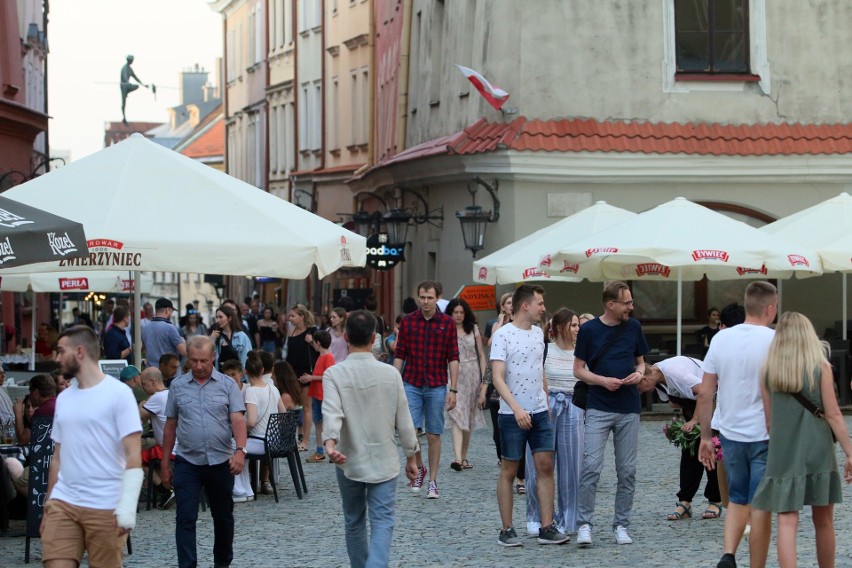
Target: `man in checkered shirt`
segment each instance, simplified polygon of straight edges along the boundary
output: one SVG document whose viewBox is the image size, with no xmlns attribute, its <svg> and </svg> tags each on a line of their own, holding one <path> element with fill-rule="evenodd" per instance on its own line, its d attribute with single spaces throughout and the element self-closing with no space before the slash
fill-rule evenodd
<svg viewBox="0 0 852 568">
<path fill-rule="evenodd" d="M 393 365 L 402 373 L 405 392 L 415 427 L 425 426 L 428 444 L 429 478 L 427 498 L 438 499 L 437 472 L 440 462 L 441 438 L 444 428 L 444 407 L 449 410 L 455 407 L 459 366 L 459 355 L 455 322 L 451 317 L 438 310 L 437 304 L 442 292 L 441 283 L 426 280 L 418 285 L 418 301 L 420 309 L 406 316 L 400 323 Z M 422 460 L 421 451 L 415 455 L 419 473 L 410 486 L 413 492 L 419 492 L 427 472 Z"/>
</svg>

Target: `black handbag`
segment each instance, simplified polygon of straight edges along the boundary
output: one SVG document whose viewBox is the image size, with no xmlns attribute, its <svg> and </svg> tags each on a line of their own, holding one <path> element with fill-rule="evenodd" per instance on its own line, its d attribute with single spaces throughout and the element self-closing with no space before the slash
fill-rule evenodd
<svg viewBox="0 0 852 568">
<path fill-rule="evenodd" d="M 586 363 L 590 371 L 594 372 L 593 368 L 610 349 L 627 328 L 627 324 L 621 323 L 616 328 L 611 334 L 606 344 Z M 577 380 L 574 387 L 574 391 L 572 397 L 572 403 L 583 410 L 586 410 L 588 397 L 589 385 L 581 380 Z"/>
</svg>

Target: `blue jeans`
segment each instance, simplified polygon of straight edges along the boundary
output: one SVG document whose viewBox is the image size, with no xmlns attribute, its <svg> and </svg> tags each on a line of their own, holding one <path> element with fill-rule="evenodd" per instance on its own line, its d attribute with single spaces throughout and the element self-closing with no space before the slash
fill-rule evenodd
<svg viewBox="0 0 852 568">
<path fill-rule="evenodd" d="M 345 539 L 351 568 L 382 568 L 388 566 L 393 528 L 395 521 L 395 501 L 397 482 L 396 477 L 381 483 L 369 483 L 354 481 L 347 478 L 341 468 L 335 468 L 342 504 L 345 526 Z M 370 533 L 368 546 L 366 522 L 367 514 L 370 520 Z"/>
<path fill-rule="evenodd" d="M 196 539 L 196 525 L 202 489 L 206 491 L 208 501 L 214 524 L 214 545 L 213 549 L 215 566 L 229 566 L 233 558 L 234 519 L 232 494 L 235 477 L 230 473 L 228 461 L 215 465 L 194 465 L 178 455 L 175 460 L 173 483 L 176 501 L 176 525 L 175 534 L 179 568 L 195 568 L 197 564 Z"/>
<path fill-rule="evenodd" d="M 500 435 L 502 458 L 511 461 L 520 461 L 528 444 L 531 453 L 544 452 L 553 452 L 555 448 L 555 435 L 554 426 L 550 419 L 549 412 L 545 410 L 531 415 L 531 428 L 526 430 L 519 428 L 514 414 L 499 414 L 498 419 Z"/>
<path fill-rule="evenodd" d="M 765 473 L 768 454 L 768 441 L 748 442 L 741 442 L 730 440 L 720 435 L 727 479 L 729 492 L 729 501 L 739 505 L 746 505 L 750 504 L 757 488 Z"/>
<path fill-rule="evenodd" d="M 597 486 L 604 463 L 604 451 L 611 431 L 613 436 L 617 482 L 613 522 L 611 527 L 621 526 L 628 527 L 634 499 L 636 466 L 639 435 L 639 413 L 611 413 L 593 409 L 587 409 L 585 417 L 584 448 L 579 490 L 577 525 L 592 524 L 592 516 L 594 512 Z"/>
<path fill-rule="evenodd" d="M 444 412 L 447 389 L 446 385 L 438 387 L 431 387 L 425 386 L 417 387 L 405 382 L 403 384 L 413 422 L 416 427 L 424 427 L 428 434 L 441 435 L 444 430 Z"/>
</svg>

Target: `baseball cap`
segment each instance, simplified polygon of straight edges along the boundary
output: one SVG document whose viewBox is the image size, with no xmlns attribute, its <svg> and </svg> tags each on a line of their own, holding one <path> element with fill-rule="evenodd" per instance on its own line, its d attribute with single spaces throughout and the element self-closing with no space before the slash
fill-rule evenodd
<svg viewBox="0 0 852 568">
<path fill-rule="evenodd" d="M 167 308 L 175 309 L 174 306 L 170 300 L 166 298 L 161 298 L 156 301 L 155 306 L 155 310 L 159 310 Z"/>
<path fill-rule="evenodd" d="M 121 370 L 119 379 L 124 382 L 128 381 L 139 375 L 140 375 L 140 371 L 137 367 L 133 365 L 129 365 Z"/>
</svg>

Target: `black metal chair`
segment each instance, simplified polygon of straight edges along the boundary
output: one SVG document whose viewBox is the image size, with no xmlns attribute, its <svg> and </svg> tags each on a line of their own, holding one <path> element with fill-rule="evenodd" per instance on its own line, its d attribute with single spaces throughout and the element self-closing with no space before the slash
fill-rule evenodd
<svg viewBox="0 0 852 568">
<path fill-rule="evenodd" d="M 298 411 L 294 410 L 283 413 L 275 413 L 270 415 L 264 442 L 265 454 L 249 454 L 247 458 L 252 466 L 264 461 L 272 468 L 273 458 L 286 458 L 297 495 L 300 501 L 308 490 L 306 484 L 303 470 L 299 459 L 296 434 L 298 427 Z M 272 486 L 275 503 L 279 502 L 274 472 L 270 472 L 270 482 Z M 259 478 L 259 467 L 255 467 L 256 473 Z M 253 474 L 252 479 L 256 479 Z M 255 487 L 259 485 L 255 482 Z"/>
</svg>

